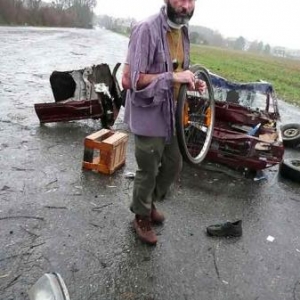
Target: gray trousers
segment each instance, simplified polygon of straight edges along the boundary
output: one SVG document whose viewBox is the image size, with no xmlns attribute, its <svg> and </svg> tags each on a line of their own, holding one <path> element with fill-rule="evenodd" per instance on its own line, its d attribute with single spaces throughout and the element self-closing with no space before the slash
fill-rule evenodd
<svg viewBox="0 0 300 300">
<path fill-rule="evenodd" d="M 130 208 L 133 213 L 143 216 L 149 216 L 151 212 L 152 203 L 163 199 L 166 195 L 171 185 L 178 176 L 182 166 L 182 158 L 179 150 L 176 136 L 173 137 L 170 144 L 166 144 L 165 138 L 159 137 L 148 137 L 135 135 L 135 156 L 138 167 L 134 181 L 133 196 L 132 202 Z"/>
</svg>

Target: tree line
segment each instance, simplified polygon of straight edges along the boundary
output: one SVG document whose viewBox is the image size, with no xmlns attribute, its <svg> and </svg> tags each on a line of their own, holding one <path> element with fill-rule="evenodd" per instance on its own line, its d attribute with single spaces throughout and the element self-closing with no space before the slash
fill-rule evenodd
<svg viewBox="0 0 300 300">
<path fill-rule="evenodd" d="M 67 27 L 73 27 L 88 28 L 92 27 L 94 14 L 93 13 L 93 9 L 96 5 L 97 0 L 54 0 L 50 3 L 46 3 L 41 0 L 0 0 L 0 25 L 17 25 L 40 26 Z"/>
<path fill-rule="evenodd" d="M 194 44 L 207 45 L 245 51 L 264 54 L 271 54 L 271 48 L 269 44 L 265 44 L 261 41 L 256 41 L 248 42 L 245 38 L 241 36 L 237 38 L 224 38 L 219 32 L 211 30 L 212 29 L 202 26 L 195 26 L 191 25 L 189 29 L 190 35 L 190 41 Z M 105 28 L 122 34 L 129 35 L 131 26 L 137 21 L 133 19 L 129 19 L 115 18 L 105 15 L 97 16 L 97 23 Z"/>
<path fill-rule="evenodd" d="M 233 49 L 258 53 L 265 54 L 271 54 L 271 46 L 266 43 L 266 44 L 261 41 L 254 41 L 250 42 L 246 40 L 243 36 L 236 38 L 225 38 L 218 32 L 202 26 L 190 26 L 190 37 L 191 43 L 209 45 L 219 47 L 224 47 Z"/>
</svg>

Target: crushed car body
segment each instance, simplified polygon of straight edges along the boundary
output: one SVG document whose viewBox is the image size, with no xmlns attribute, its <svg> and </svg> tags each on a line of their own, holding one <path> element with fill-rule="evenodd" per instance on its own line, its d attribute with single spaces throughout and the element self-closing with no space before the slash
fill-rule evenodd
<svg viewBox="0 0 300 300">
<path fill-rule="evenodd" d="M 50 83 L 55 102 L 51 103 L 38 103 L 34 105 L 36 113 L 41 123 L 61 122 L 85 119 L 101 119 L 102 127 L 108 128 L 113 124 L 122 103 L 122 99 L 121 90 L 116 77 L 116 74 L 121 64 L 117 63 L 112 72 L 107 64 L 103 64 L 95 65 L 81 69 L 68 71 L 53 71 L 50 77 Z"/>
<path fill-rule="evenodd" d="M 212 140 L 206 159 L 210 161 L 221 163 L 238 170 L 251 170 L 256 171 L 265 169 L 281 162 L 284 154 L 284 149 L 280 130 L 277 127 L 277 122 L 280 118 L 278 104 L 275 92 L 272 85 L 267 82 L 261 81 L 245 83 L 233 82 L 227 80 L 215 74 L 211 73 L 211 81 L 213 86 L 215 99 L 215 121 Z"/>
</svg>

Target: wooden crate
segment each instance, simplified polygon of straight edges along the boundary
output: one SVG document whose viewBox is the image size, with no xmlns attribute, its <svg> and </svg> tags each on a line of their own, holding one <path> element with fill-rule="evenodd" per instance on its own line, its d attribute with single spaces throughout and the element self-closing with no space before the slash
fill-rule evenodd
<svg viewBox="0 0 300 300">
<path fill-rule="evenodd" d="M 84 155 L 82 167 L 86 169 L 93 170 L 106 174 L 111 174 L 115 172 L 115 170 L 119 168 L 125 164 L 126 157 L 126 153 L 128 138 L 128 134 L 120 132 L 109 130 L 105 128 L 86 137 L 84 141 Z"/>
</svg>

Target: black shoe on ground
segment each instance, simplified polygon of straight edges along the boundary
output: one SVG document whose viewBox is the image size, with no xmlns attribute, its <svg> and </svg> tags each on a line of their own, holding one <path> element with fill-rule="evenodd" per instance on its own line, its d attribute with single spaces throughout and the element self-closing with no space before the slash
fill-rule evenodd
<svg viewBox="0 0 300 300">
<path fill-rule="evenodd" d="M 224 222 L 226 223 L 212 225 L 207 227 L 207 233 L 209 236 L 226 237 L 240 237 L 242 234 L 242 220 L 239 220 L 235 222 Z"/>
</svg>

